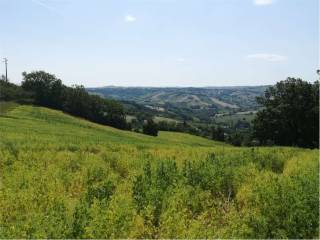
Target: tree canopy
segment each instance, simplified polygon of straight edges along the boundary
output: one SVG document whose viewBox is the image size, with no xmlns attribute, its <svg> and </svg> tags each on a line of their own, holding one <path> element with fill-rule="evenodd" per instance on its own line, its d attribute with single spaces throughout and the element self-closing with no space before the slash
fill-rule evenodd
<svg viewBox="0 0 320 240">
<path fill-rule="evenodd" d="M 33 97 L 31 93 L 14 84 L 7 81 L 6 81 L 4 76 L 1 76 L 0 79 L 0 101 L 14 101 L 24 103 L 31 102 L 33 101 Z"/>
<path fill-rule="evenodd" d="M 150 118 L 150 119 L 146 120 L 148 121 L 143 125 L 143 133 L 149 135 L 153 136 L 157 136 L 158 134 L 158 127 L 156 123 Z"/>
<path fill-rule="evenodd" d="M 102 124 L 109 125 L 117 128 L 124 129 L 128 128 L 125 118 L 124 110 L 122 105 L 116 101 L 102 98 L 96 95 L 90 95 L 83 86 L 79 86 L 77 85 L 70 87 L 65 86 L 60 79 L 58 79 L 55 75 L 41 71 L 37 71 L 29 73 L 24 72 L 23 75 L 22 87 L 24 90 L 32 93 L 34 98 L 34 103 L 38 105 L 61 110 L 70 114 L 88 119 L 88 120 Z"/>
<path fill-rule="evenodd" d="M 256 117 L 253 122 L 254 124 L 254 136 L 259 139 L 262 144 L 272 141 L 277 145 L 308 147 L 318 147 L 319 143 L 318 132 L 319 134 L 319 82 L 310 83 L 299 79 L 291 78 L 287 78 L 287 80 L 279 82 L 274 86 L 268 88 L 265 92 L 264 96 L 258 98 L 257 101 L 262 105 L 263 109 L 258 112 Z"/>
</svg>

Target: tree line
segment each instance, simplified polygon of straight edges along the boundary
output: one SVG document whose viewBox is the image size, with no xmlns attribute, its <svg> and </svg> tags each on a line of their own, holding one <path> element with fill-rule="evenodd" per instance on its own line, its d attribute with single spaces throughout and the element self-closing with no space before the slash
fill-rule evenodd
<svg viewBox="0 0 320 240">
<path fill-rule="evenodd" d="M 54 109 L 61 110 L 72 115 L 84 118 L 93 122 L 106 125 L 121 129 L 130 129 L 130 125 L 127 124 L 125 117 L 124 109 L 122 105 L 116 101 L 108 99 L 105 99 L 95 95 L 90 95 L 83 86 L 76 85 L 71 87 L 64 85 L 61 80 L 54 75 L 41 71 L 35 71 L 30 73 L 22 72 L 23 80 L 20 86 L 7 82 L 2 79 L 0 81 L 0 100 L 9 101 L 16 101 L 22 103 L 29 103 Z"/>
<path fill-rule="evenodd" d="M 54 75 L 41 71 L 37 71 L 29 73 L 23 72 L 23 80 L 20 86 L 5 81 L 3 77 L 0 80 L 0 101 L 17 101 L 23 103 L 30 103 L 55 109 L 61 110 L 72 115 L 81 117 L 97 123 L 112 126 L 121 129 L 132 130 L 157 137 L 159 130 L 164 131 L 169 131 L 186 132 L 191 134 L 204 136 L 219 141 L 224 141 L 237 146 L 268 145 L 274 145 L 293 146 L 314 148 L 319 146 L 319 81 L 310 83 L 301 79 L 291 78 L 279 82 L 274 86 L 269 87 L 263 96 L 256 98 L 261 107 L 249 128 L 240 131 L 236 130 L 229 131 L 224 129 L 219 126 L 201 126 L 197 127 L 188 123 L 184 119 L 183 123 L 167 122 L 163 121 L 158 123 L 154 122 L 152 115 L 141 116 L 137 112 L 137 119 L 129 123 L 126 120 L 126 111 L 121 103 L 114 100 L 103 98 L 97 95 L 89 94 L 83 86 L 76 85 L 71 87 L 64 85 L 61 80 Z"/>
</svg>

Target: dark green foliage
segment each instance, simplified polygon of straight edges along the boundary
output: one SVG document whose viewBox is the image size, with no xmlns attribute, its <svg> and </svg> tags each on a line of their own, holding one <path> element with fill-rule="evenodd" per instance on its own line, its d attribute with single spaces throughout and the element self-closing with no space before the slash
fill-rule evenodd
<svg viewBox="0 0 320 240">
<path fill-rule="evenodd" d="M 227 140 L 227 142 L 235 146 L 241 146 L 244 138 L 244 135 L 239 132 L 234 132 L 236 133 L 233 133 L 229 135 L 228 136 L 226 140 Z"/>
<path fill-rule="evenodd" d="M 65 86 L 63 85 L 61 80 L 56 78 L 55 75 L 50 74 L 43 71 L 39 71 L 35 72 L 28 73 L 24 72 L 22 73 L 23 77 L 22 85 L 21 85 L 24 90 L 32 92 L 34 94 L 35 104 L 52 108 L 58 109 L 62 108 L 64 93 Z"/>
<path fill-rule="evenodd" d="M 156 123 L 151 119 L 148 119 L 146 123 L 143 126 L 143 133 L 149 135 L 153 136 L 157 136 L 158 134 L 158 127 Z"/>
<path fill-rule="evenodd" d="M 186 120 L 182 121 L 184 122 L 178 122 L 170 121 L 172 122 L 165 121 L 161 121 L 157 123 L 158 125 L 158 129 L 161 131 L 165 131 L 182 132 L 189 133 L 195 135 L 202 136 L 206 136 L 207 132 L 208 132 L 206 127 L 205 129 L 202 128 L 197 128 L 186 122 Z"/>
<path fill-rule="evenodd" d="M 273 87 L 268 88 L 263 97 L 258 98 L 258 102 L 264 107 L 263 110 L 259 111 L 254 121 L 254 135 L 260 140 L 262 144 L 266 144 L 269 139 L 277 145 L 281 145 L 307 147 L 318 147 L 319 143 L 319 81 L 312 84 L 300 79 L 288 78 L 287 80 L 279 82 Z"/>
<path fill-rule="evenodd" d="M 128 129 L 130 125 L 126 124 L 124 111 L 122 105 L 113 100 L 108 100 L 95 95 L 90 95 L 83 86 L 68 87 L 62 84 L 61 80 L 56 78 L 55 75 L 50 74 L 43 71 L 37 71 L 29 73 L 24 72 L 23 77 L 22 88 L 33 93 L 34 99 L 36 104 L 39 105 L 62 110 L 73 115 L 85 118 L 94 122 L 111 126 L 122 129 Z"/>
<path fill-rule="evenodd" d="M 83 86 L 75 86 L 72 88 L 66 88 L 65 93 L 65 101 L 63 105 L 63 109 L 67 112 L 73 115 L 79 116 L 84 118 L 90 115 L 90 104 L 89 100 L 90 98 L 88 94 L 85 90 Z"/>
<path fill-rule="evenodd" d="M 7 82 L 4 80 L 0 80 L 0 101 L 17 101 L 15 102 L 25 103 L 32 102 L 32 95 L 30 92 L 26 91 L 23 89 L 21 87 L 9 82 Z"/>
<path fill-rule="evenodd" d="M 212 126 L 211 131 L 211 136 L 213 140 L 222 141 L 224 141 L 224 133 L 223 129 L 219 126 L 218 127 Z"/>
<path fill-rule="evenodd" d="M 177 127 L 177 123 L 173 121 L 172 122 L 164 121 L 159 121 L 158 124 L 158 129 L 161 131 L 178 131 Z"/>
</svg>

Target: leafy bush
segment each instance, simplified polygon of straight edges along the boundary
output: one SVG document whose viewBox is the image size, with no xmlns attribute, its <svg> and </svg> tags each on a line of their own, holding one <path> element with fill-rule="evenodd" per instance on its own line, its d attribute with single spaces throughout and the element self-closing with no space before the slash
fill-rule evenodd
<svg viewBox="0 0 320 240">
<path fill-rule="evenodd" d="M 7 82 L 4 80 L 0 80 L 0 101 L 16 101 L 21 103 L 25 103 L 32 102 L 33 100 L 33 98 L 32 93 L 29 92 L 24 90 L 20 87 L 12 83 L 8 82 Z"/>
<path fill-rule="evenodd" d="M 156 123 L 151 119 L 148 119 L 146 123 L 143 126 L 143 133 L 149 135 L 153 136 L 157 136 L 158 134 L 158 127 Z"/>
</svg>

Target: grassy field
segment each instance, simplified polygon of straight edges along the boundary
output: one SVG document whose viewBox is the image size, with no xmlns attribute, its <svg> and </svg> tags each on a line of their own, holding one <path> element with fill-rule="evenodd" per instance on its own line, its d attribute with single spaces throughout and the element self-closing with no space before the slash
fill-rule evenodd
<svg viewBox="0 0 320 240">
<path fill-rule="evenodd" d="M 229 126 L 233 126 L 239 121 L 241 121 L 251 123 L 253 119 L 254 119 L 256 114 L 251 112 L 240 112 L 236 113 L 230 114 L 225 114 L 219 115 L 214 118 L 215 123 L 228 125 Z"/>
<path fill-rule="evenodd" d="M 12 102 L 1 102 L 0 100 L 0 115 L 4 115 L 4 114 L 12 109 L 13 109 L 18 106 L 16 103 Z"/>
<path fill-rule="evenodd" d="M 160 132 L 159 137 L 153 137 L 103 126 L 72 117 L 61 112 L 39 107 L 25 106 L 14 106 L 2 111 L 0 117 L 0 238 L 211 238 L 318 238 L 319 203 L 318 199 L 318 150 L 279 147 L 265 148 L 238 148 L 187 134 L 167 132 Z"/>
<path fill-rule="evenodd" d="M 162 121 L 164 121 L 170 123 L 178 123 L 182 121 L 175 120 L 177 119 L 163 117 L 159 116 L 155 116 L 154 120 L 157 124 L 158 123 Z"/>
</svg>

